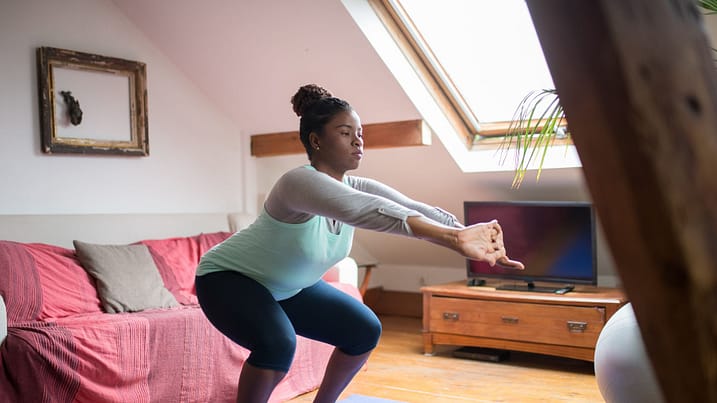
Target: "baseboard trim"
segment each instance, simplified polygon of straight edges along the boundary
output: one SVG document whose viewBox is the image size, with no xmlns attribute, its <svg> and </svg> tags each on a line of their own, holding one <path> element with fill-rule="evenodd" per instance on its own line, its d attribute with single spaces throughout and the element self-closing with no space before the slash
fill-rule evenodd
<svg viewBox="0 0 717 403">
<path fill-rule="evenodd" d="M 381 315 L 402 316 L 420 318 L 422 317 L 422 293 L 386 290 L 381 287 L 367 289 L 364 297 L 364 301 L 376 314 Z"/>
</svg>

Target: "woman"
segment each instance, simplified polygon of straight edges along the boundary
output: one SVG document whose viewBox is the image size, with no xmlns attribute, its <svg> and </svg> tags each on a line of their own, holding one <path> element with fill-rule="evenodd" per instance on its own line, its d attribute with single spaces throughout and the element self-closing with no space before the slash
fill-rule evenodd
<svg viewBox="0 0 717 403">
<path fill-rule="evenodd" d="M 252 351 L 240 374 L 237 402 L 265 402 L 288 370 L 293 358 L 297 334 L 335 346 L 317 395 L 315 402 L 335 402 L 378 343 L 382 327 L 375 314 L 362 303 L 322 281 L 321 277 L 333 265 L 347 256 L 351 247 L 354 227 L 420 238 L 454 250 L 466 257 L 517 269 L 523 269 L 522 263 L 508 259 L 503 243 L 501 228 L 496 221 L 463 227 L 454 216 L 442 210 L 414 201 L 377 181 L 345 175 L 347 171 L 358 168 L 363 155 L 362 127 L 359 117 L 346 101 L 333 97 L 324 89 L 313 84 L 302 86 L 292 98 L 293 110 L 300 118 L 300 136 L 311 164 L 293 169 L 282 176 L 272 189 L 257 220 L 251 225 L 215 247 L 202 257 L 197 271 L 196 288 L 200 305 L 211 323 L 236 343 Z"/>
</svg>

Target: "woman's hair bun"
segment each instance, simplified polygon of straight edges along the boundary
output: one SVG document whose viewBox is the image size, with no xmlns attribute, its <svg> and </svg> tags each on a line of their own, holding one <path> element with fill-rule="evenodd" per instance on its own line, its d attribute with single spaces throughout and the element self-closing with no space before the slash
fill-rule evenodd
<svg viewBox="0 0 717 403">
<path fill-rule="evenodd" d="M 293 109 L 297 116 L 301 117 L 309 106 L 320 99 L 333 96 L 327 90 L 315 84 L 308 84 L 299 88 L 299 90 L 292 96 L 291 101 Z"/>
</svg>

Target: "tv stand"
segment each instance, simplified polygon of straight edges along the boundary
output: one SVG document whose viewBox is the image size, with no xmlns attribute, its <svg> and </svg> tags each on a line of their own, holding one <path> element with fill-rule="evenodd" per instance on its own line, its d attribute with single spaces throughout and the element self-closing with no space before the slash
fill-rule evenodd
<svg viewBox="0 0 717 403">
<path fill-rule="evenodd" d="M 525 284 L 500 284 L 495 287 L 496 290 L 517 291 L 523 291 L 534 292 L 547 293 L 564 294 L 574 289 L 574 285 L 554 286 L 537 286 L 532 282 L 528 282 Z"/>
<path fill-rule="evenodd" d="M 578 286 L 568 294 L 504 291 L 496 289 L 497 283 L 488 282 L 482 286 L 468 286 L 465 281 L 446 284 L 422 287 L 423 299 L 423 320 L 424 354 L 432 355 L 435 345 L 467 346 L 533 352 L 592 361 L 598 336 L 607 320 L 628 300 L 619 289 L 588 286 Z"/>
</svg>

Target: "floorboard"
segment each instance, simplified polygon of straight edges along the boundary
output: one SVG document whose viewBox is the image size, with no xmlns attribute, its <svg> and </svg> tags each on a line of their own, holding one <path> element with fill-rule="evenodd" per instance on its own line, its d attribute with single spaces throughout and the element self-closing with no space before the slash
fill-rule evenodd
<svg viewBox="0 0 717 403">
<path fill-rule="evenodd" d="M 385 315 L 382 319 L 384 330 L 379 345 L 372 355 L 364 370 L 360 372 L 344 393 L 343 398 L 357 394 L 414 403 L 428 402 L 432 403 L 455 402 L 518 402 L 522 403 L 539 402 L 604 402 L 599 392 L 594 375 L 593 364 L 589 362 L 535 354 L 512 352 L 507 360 L 498 363 L 478 361 L 452 357 L 453 348 L 446 346 L 437 348 L 437 353 L 432 356 L 425 356 L 422 351 L 421 319 Z M 290 402 L 311 402 L 316 393 L 312 392 L 295 398 Z"/>
</svg>

